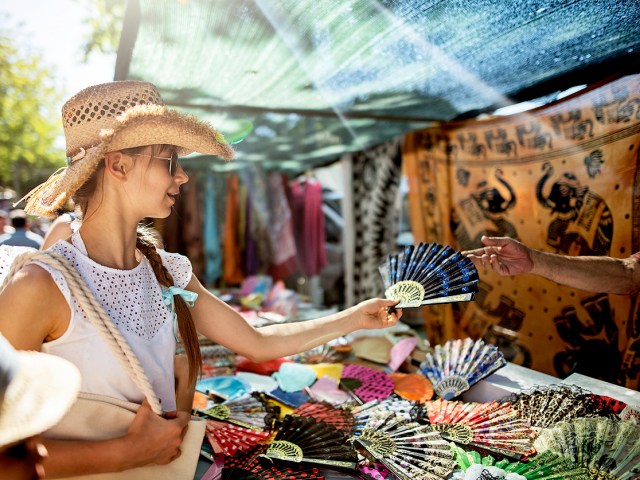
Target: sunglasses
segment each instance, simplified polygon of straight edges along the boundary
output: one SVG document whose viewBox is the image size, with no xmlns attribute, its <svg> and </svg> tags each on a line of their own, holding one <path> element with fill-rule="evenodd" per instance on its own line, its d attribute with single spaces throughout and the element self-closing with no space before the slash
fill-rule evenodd
<svg viewBox="0 0 640 480">
<path fill-rule="evenodd" d="M 169 173 L 173 178 L 176 174 L 178 166 L 178 155 L 176 151 L 173 151 L 170 157 L 164 157 L 148 154 L 140 154 L 142 153 L 134 154 L 128 154 L 131 156 L 144 156 L 152 158 L 167 160 L 169 161 Z"/>
</svg>

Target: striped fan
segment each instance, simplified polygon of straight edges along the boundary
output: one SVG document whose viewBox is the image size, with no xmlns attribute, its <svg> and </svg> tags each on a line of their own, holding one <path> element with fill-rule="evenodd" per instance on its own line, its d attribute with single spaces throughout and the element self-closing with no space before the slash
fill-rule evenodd
<svg viewBox="0 0 640 480">
<path fill-rule="evenodd" d="M 434 480 L 447 478 L 455 467 L 454 454 L 449 448 L 448 444 L 430 425 L 421 425 L 416 422 L 410 422 L 395 414 L 391 414 L 382 422 L 374 420 L 368 423 L 358 436 L 354 438 L 354 442 L 362 446 L 375 460 L 379 461 L 400 480 Z"/>
<path fill-rule="evenodd" d="M 478 291 L 478 276 L 476 268 L 470 260 L 449 246 L 432 243 L 421 242 L 415 246 L 411 245 L 406 247 L 402 253 L 389 255 L 384 264 L 378 268 L 382 276 L 385 289 L 385 297 L 390 299 L 399 300 L 398 308 L 417 307 L 423 305 L 430 304 L 471 301 Z"/>
<path fill-rule="evenodd" d="M 373 400 L 382 400 L 390 396 L 393 392 L 394 388 L 394 384 L 391 378 L 384 372 L 363 366 L 359 365 L 349 364 L 344 367 L 341 378 L 340 385 L 349 391 L 354 393 L 358 398 L 365 402 Z"/>
<path fill-rule="evenodd" d="M 231 456 L 235 454 L 239 451 L 244 451 L 261 442 L 267 439 L 270 435 L 267 431 L 257 430 L 241 427 L 232 424 L 207 419 L 206 436 L 215 454 L 223 453 L 226 456 Z"/>
<path fill-rule="evenodd" d="M 263 403 L 249 394 L 234 400 L 219 404 L 205 410 L 197 410 L 198 414 L 215 420 L 228 422 L 243 427 L 254 429 L 263 429 L 269 426 L 269 420 L 271 416 L 263 404 Z"/>
<path fill-rule="evenodd" d="M 263 457 L 297 463 L 301 462 L 322 465 L 328 468 L 346 469 L 355 471 L 358 461 L 356 452 L 353 447 L 348 444 L 346 435 L 333 427 L 323 422 L 319 422 L 311 418 L 292 415 L 286 415 L 277 431 L 275 438 L 269 443 L 267 451 L 261 455 Z"/>
<path fill-rule="evenodd" d="M 348 435 L 352 432 L 354 425 L 354 418 L 351 412 L 347 409 L 335 407 L 327 402 L 323 402 L 309 401 L 297 408 L 292 414 L 312 418 L 317 421 L 321 421 Z"/>
<path fill-rule="evenodd" d="M 619 421 L 603 418 L 578 418 L 558 424 L 552 428 L 542 430 L 534 444 L 538 452 L 552 452 L 580 466 L 588 468 L 591 479 L 637 480 L 640 476 L 640 426 L 628 421 Z"/>
<path fill-rule="evenodd" d="M 317 468 L 305 467 L 301 465 L 288 464 L 288 465 L 259 462 L 260 456 L 266 452 L 267 447 L 263 445 L 259 445 L 245 452 L 241 452 L 231 457 L 226 458 L 224 466 L 222 470 L 221 480 L 237 480 L 235 479 L 250 480 L 324 480 L 325 478 Z"/>
<path fill-rule="evenodd" d="M 513 462 L 507 459 L 497 461 L 491 456 L 482 456 L 476 451 L 466 451 L 453 444 L 449 446 L 455 453 L 455 458 L 459 468 L 464 472 L 455 472 L 451 479 L 460 480 L 475 480 L 482 479 L 481 474 L 485 467 L 492 467 L 489 472 L 501 480 L 509 474 L 515 474 L 527 480 L 549 480 L 553 479 L 590 480 L 587 469 L 561 457 L 551 452 L 546 452 L 535 456 L 526 462 Z"/>
<path fill-rule="evenodd" d="M 447 341 L 444 345 L 437 345 L 432 353 L 428 353 L 420 366 L 420 370 L 431 382 L 438 397 L 450 400 L 456 397 L 487 376 L 506 365 L 506 361 L 500 351 L 495 346 L 487 344 L 482 340 L 474 341 L 467 338 Z"/>
<path fill-rule="evenodd" d="M 518 417 L 517 412 L 507 403 L 501 404 L 497 402 L 483 403 L 476 403 L 452 402 L 442 399 L 416 405 L 415 411 L 417 419 L 427 417 L 433 428 L 441 432 L 444 438 L 463 445 L 473 446 L 519 460 L 536 452 L 531 445 L 534 434 L 532 429 Z"/>
</svg>

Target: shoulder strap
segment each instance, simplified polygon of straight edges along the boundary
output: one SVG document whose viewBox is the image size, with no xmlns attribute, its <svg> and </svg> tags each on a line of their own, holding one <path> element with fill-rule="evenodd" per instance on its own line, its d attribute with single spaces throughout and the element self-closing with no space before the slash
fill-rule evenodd
<svg viewBox="0 0 640 480">
<path fill-rule="evenodd" d="M 160 403 L 137 357 L 127 342 L 93 294 L 83 279 L 62 255 L 49 251 L 34 251 L 24 253 L 16 257 L 0 288 L 0 293 L 16 273 L 27 264 L 37 261 L 49 265 L 62 273 L 75 299 L 135 384 L 140 388 L 148 400 L 153 411 L 160 415 L 162 411 Z"/>
</svg>

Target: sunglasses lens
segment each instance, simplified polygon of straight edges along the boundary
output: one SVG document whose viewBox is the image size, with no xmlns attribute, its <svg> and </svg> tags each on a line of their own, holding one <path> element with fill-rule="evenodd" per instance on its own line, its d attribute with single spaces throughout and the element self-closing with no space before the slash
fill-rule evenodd
<svg viewBox="0 0 640 480">
<path fill-rule="evenodd" d="M 170 160 L 170 172 L 171 176 L 175 176 L 178 166 L 178 156 L 177 152 L 174 151 L 171 155 Z"/>
</svg>

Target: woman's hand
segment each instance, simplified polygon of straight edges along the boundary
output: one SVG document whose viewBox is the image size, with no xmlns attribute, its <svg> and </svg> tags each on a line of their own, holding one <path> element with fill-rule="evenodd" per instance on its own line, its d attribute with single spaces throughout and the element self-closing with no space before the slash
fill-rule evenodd
<svg viewBox="0 0 640 480">
<path fill-rule="evenodd" d="M 397 300 L 392 300 L 376 298 L 364 301 L 355 306 L 350 309 L 350 313 L 356 324 L 358 329 L 377 329 L 386 328 L 395 325 L 402 316 L 402 309 L 394 310 L 390 314 L 390 309 L 399 303 Z"/>
<path fill-rule="evenodd" d="M 180 456 L 180 446 L 185 435 L 191 418 L 188 413 L 179 411 L 171 418 L 163 418 L 154 413 L 146 399 L 145 398 L 128 430 L 127 439 L 128 449 L 126 457 L 136 464 L 125 468 L 130 468 L 150 464 L 164 465 L 169 463 Z"/>
</svg>

